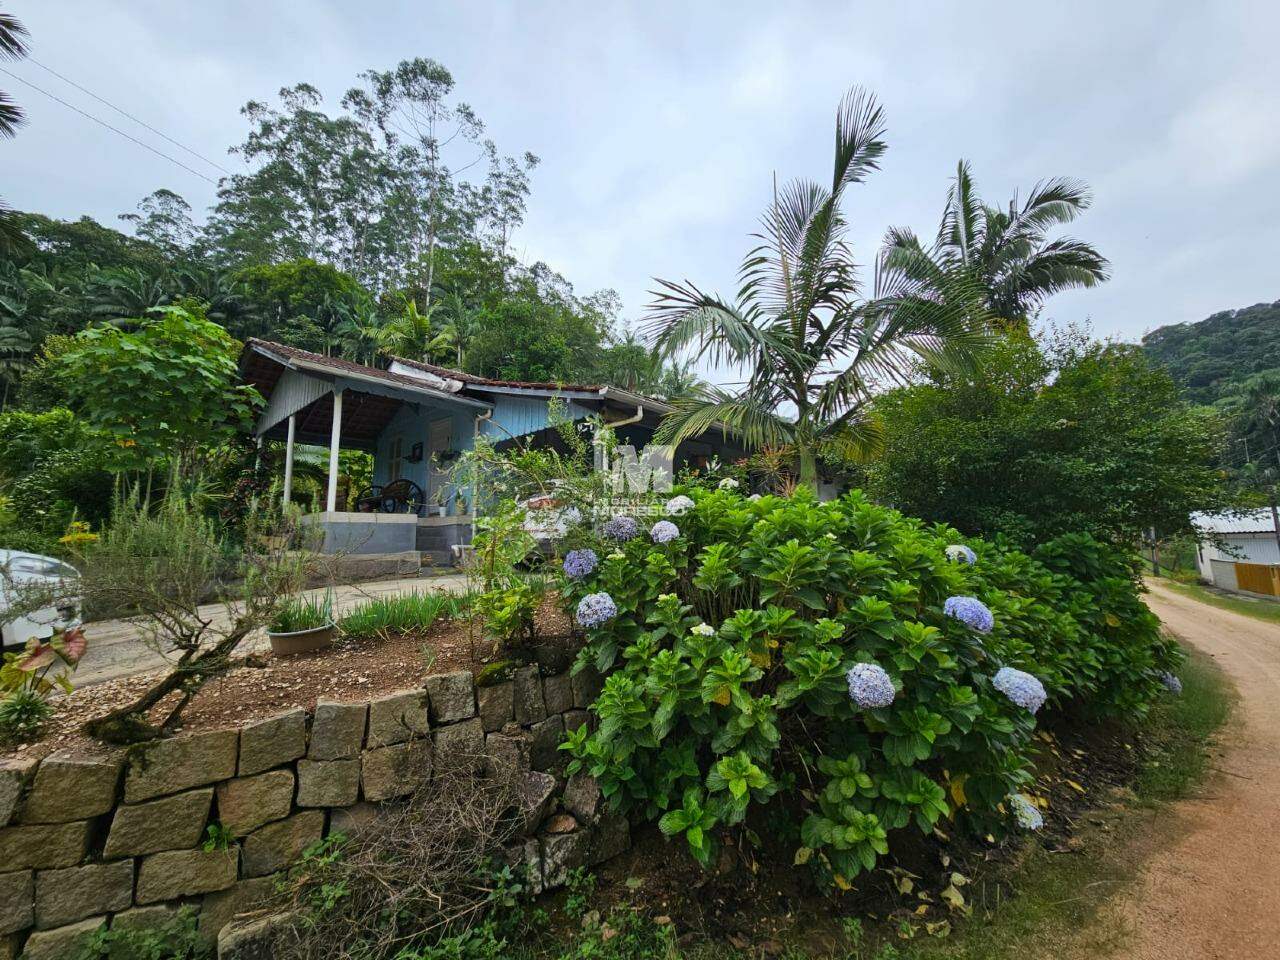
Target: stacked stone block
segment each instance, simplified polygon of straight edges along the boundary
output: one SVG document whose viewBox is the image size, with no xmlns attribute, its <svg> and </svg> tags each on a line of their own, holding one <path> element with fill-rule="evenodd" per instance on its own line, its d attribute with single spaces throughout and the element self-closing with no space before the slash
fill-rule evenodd
<svg viewBox="0 0 1280 960">
<path fill-rule="evenodd" d="M 422 689 L 401 691 L 361 703 L 318 702 L 313 710 L 294 709 L 235 729 L 200 731 L 124 750 L 94 749 L 85 753 L 55 753 L 43 759 L 0 759 L 0 960 L 57 958 L 73 953 L 78 943 L 101 928 L 158 924 L 184 905 L 198 911 L 201 934 L 215 941 L 235 916 L 270 894 L 276 877 L 311 845 L 331 832 L 354 833 L 376 816 L 377 805 L 407 796 L 439 766 L 474 757 L 478 766 L 506 765 L 521 774 L 525 820 L 532 837 L 510 851 L 511 861 L 528 867 L 535 890 L 560 885 L 574 867 L 603 860 L 602 849 L 620 853 L 629 843 L 626 821 L 601 815 L 594 783 L 580 776 L 569 780 L 563 804 L 574 819 L 575 830 L 533 836 L 566 787 L 560 738 L 589 718 L 585 710 L 600 688 L 598 676 L 541 675 L 537 666 L 522 668 L 509 681 L 476 689 L 469 671 L 430 676 Z"/>
</svg>

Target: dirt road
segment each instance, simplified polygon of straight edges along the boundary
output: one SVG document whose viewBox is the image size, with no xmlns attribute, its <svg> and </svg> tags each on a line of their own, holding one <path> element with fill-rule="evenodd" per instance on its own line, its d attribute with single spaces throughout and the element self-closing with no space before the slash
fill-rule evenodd
<svg viewBox="0 0 1280 960">
<path fill-rule="evenodd" d="M 1220 773 L 1193 796 L 1172 806 L 1167 814 L 1175 819 L 1169 830 L 1177 839 L 1154 856 L 1120 907 L 1132 933 L 1116 960 L 1277 960 L 1280 956 L 1280 627 L 1200 603 L 1152 583 L 1148 603 L 1172 632 L 1212 656 L 1238 687 L 1240 695 L 1238 733 L 1219 765 Z"/>
</svg>

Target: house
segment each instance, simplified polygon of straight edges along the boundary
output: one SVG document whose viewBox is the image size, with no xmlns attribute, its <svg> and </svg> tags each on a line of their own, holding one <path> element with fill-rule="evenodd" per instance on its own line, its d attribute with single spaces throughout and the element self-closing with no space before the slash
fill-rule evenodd
<svg viewBox="0 0 1280 960">
<path fill-rule="evenodd" d="M 496 380 L 396 357 L 385 370 L 268 341 L 249 339 L 240 358 L 240 376 L 267 400 L 253 431 L 257 437 L 286 442 L 283 500 L 290 502 L 296 444 L 328 447 L 328 481 L 325 510 L 303 519 L 323 532 L 323 549 L 329 553 L 378 554 L 429 553 L 435 563 L 450 563 L 458 548 L 471 542 L 477 491 L 456 488 L 448 465 L 483 435 L 500 448 L 518 442 L 549 446 L 560 442 L 555 420 L 604 422 L 614 431 L 620 447 L 644 448 L 670 406 L 613 386 Z M 338 477 L 339 449 L 360 449 L 373 454 L 375 488 L 404 480 L 420 492 L 408 509 L 353 491 L 340 503 Z M 746 452 L 717 431 L 683 443 L 670 454 L 674 469 L 701 465 L 711 458 L 738 459 Z M 597 445 L 596 468 L 605 468 L 603 448 Z"/>
<path fill-rule="evenodd" d="M 1200 534 L 1197 550 L 1197 569 L 1202 580 L 1225 589 L 1280 596 L 1280 549 L 1273 512 L 1268 508 L 1218 514 L 1192 514 L 1192 522 Z"/>
</svg>

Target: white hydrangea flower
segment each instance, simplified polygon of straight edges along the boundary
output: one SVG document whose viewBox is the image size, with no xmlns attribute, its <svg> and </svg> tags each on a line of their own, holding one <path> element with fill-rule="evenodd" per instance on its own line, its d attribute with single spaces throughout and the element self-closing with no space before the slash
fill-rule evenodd
<svg viewBox="0 0 1280 960">
<path fill-rule="evenodd" d="M 738 489 L 740 485 L 737 479 L 731 477 L 727 477 L 718 482 L 718 489 Z"/>
<path fill-rule="evenodd" d="M 705 623 L 700 623 L 691 628 L 691 632 L 698 635 L 707 637 L 714 636 L 716 632 L 715 628 Z"/>
<path fill-rule="evenodd" d="M 683 495 L 677 495 L 665 503 L 664 512 L 669 516 L 680 516 L 694 508 L 695 504 L 693 500 L 687 496 Z"/>
<path fill-rule="evenodd" d="M 1023 794 L 1011 794 L 1007 799 L 1015 819 L 1019 826 L 1025 830 L 1036 831 L 1041 829 L 1044 825 L 1043 816 L 1041 812 L 1028 797 Z"/>
</svg>

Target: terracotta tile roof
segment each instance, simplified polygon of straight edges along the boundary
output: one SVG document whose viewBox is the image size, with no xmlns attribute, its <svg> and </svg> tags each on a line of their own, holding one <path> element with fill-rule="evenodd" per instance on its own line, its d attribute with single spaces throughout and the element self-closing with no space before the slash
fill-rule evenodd
<svg viewBox="0 0 1280 960">
<path fill-rule="evenodd" d="M 395 361 L 437 376 L 476 386 L 489 386 L 499 388 L 556 390 L 584 392 L 599 392 L 605 388 L 603 384 L 579 384 L 548 382 L 502 380 L 481 377 L 450 368 L 394 356 Z"/>
<path fill-rule="evenodd" d="M 382 380 L 395 385 L 421 390 L 432 390 L 429 384 L 424 383 L 421 379 L 396 373 L 371 366 L 357 363 L 339 357 L 325 356 L 291 346 L 250 337 L 245 343 L 246 349 L 254 347 L 289 360 L 296 360 L 324 367 L 338 373 L 345 373 Z"/>
</svg>

